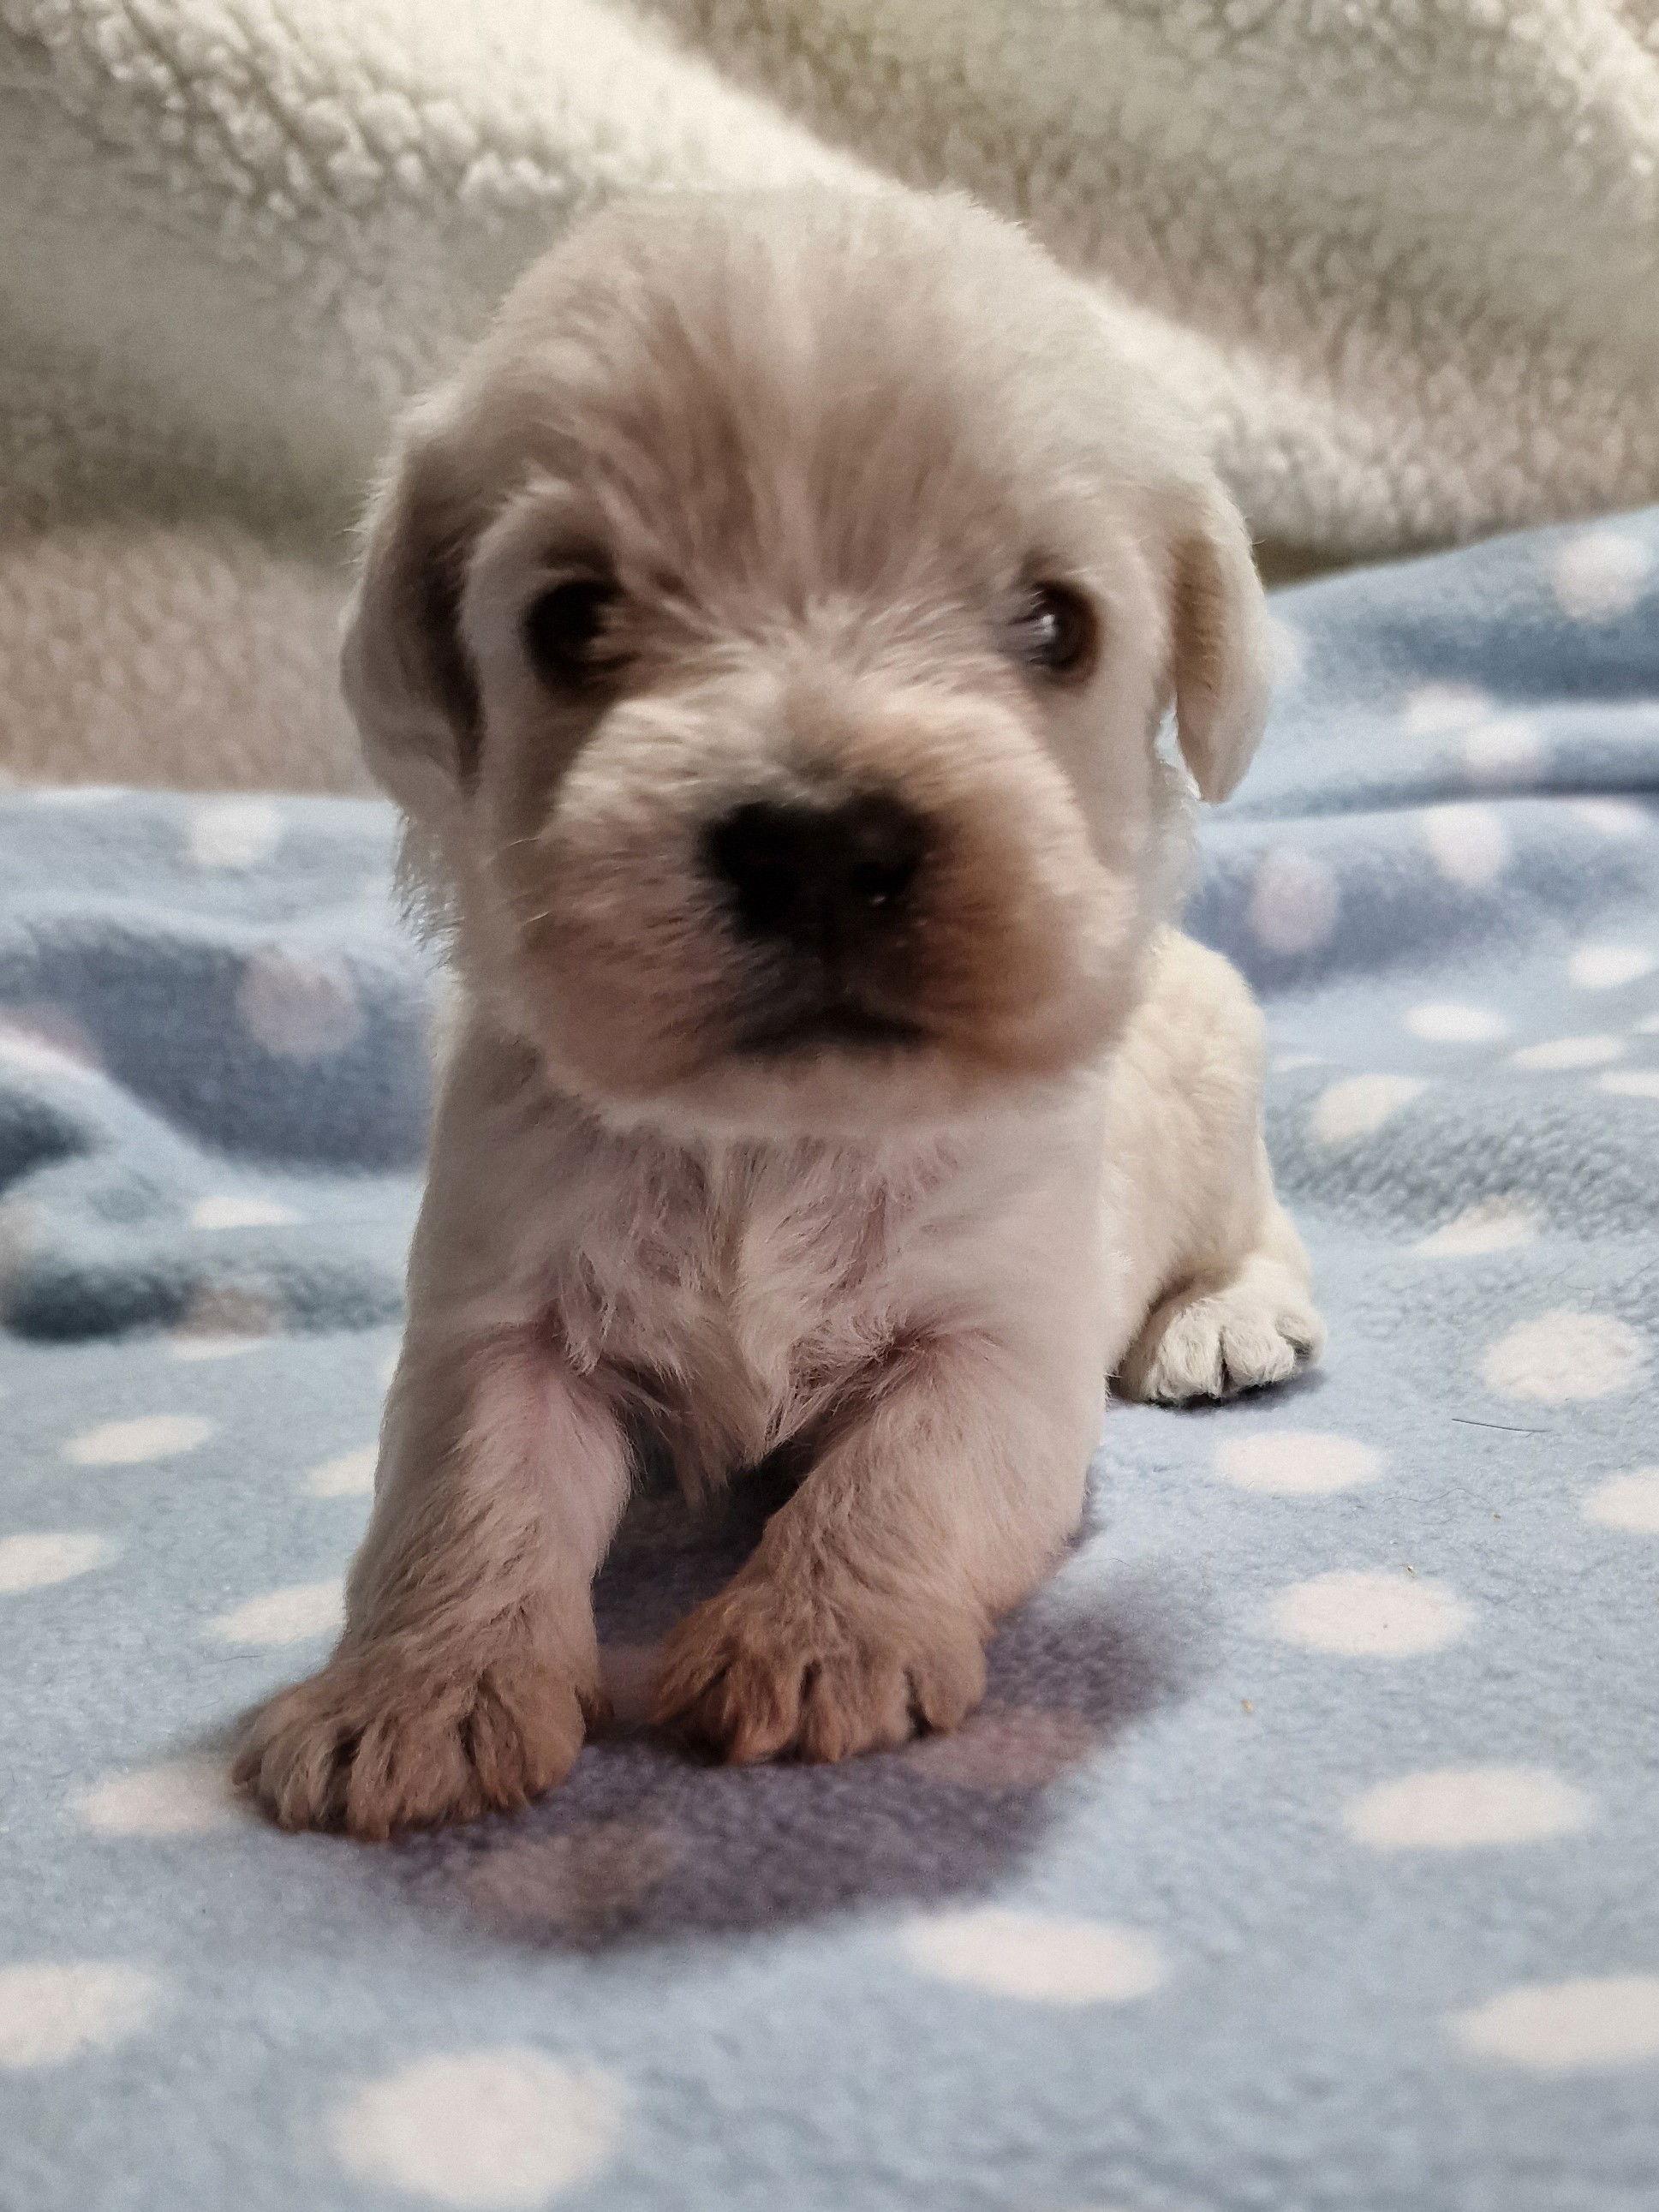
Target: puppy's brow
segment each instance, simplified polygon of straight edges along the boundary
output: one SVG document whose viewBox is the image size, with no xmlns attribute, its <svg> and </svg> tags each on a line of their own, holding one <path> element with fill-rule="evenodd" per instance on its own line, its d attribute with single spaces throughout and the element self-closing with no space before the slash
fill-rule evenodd
<svg viewBox="0 0 1659 2212">
<path fill-rule="evenodd" d="M 589 577 L 613 579 L 615 565 L 610 552 L 593 539 L 585 538 L 555 542 L 543 553 L 539 580 L 544 583 L 568 579 Z"/>
</svg>

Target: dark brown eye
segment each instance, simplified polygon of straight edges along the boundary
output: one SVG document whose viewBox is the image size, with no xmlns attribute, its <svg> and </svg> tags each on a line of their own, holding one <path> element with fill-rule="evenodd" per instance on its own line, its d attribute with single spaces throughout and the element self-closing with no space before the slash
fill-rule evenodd
<svg viewBox="0 0 1659 2212">
<path fill-rule="evenodd" d="M 614 582 L 605 577 L 569 578 L 544 591 L 532 602 L 522 618 L 526 650 L 537 672 L 549 683 L 566 688 L 591 679 L 605 662 L 606 632 L 619 594 Z"/>
<path fill-rule="evenodd" d="M 1097 633 L 1097 619 L 1088 599 L 1071 586 L 1055 583 L 1039 583 L 1032 587 L 1013 627 L 1014 648 L 1027 665 L 1044 674 L 1057 678 L 1074 676 L 1085 671 L 1093 659 Z"/>
</svg>

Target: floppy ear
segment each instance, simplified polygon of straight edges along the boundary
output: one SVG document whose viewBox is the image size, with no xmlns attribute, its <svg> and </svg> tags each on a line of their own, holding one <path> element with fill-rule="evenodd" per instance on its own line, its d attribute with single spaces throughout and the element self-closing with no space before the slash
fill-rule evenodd
<svg viewBox="0 0 1659 2212">
<path fill-rule="evenodd" d="M 469 782 L 476 764 L 481 717 L 477 683 L 459 633 L 459 613 L 465 564 L 477 523 L 444 444 L 436 408 L 426 402 L 407 419 L 368 516 L 357 584 L 346 616 L 342 652 L 342 688 L 361 735 L 367 763 L 380 783 L 412 814 L 425 816 L 450 803 Z"/>
<path fill-rule="evenodd" d="M 1261 735 L 1271 685 L 1265 599 L 1245 526 L 1231 499 L 1216 485 L 1206 488 L 1187 506 L 1175 544 L 1171 586 L 1171 664 L 1179 748 L 1204 799 L 1213 802 L 1226 798 L 1243 777 Z"/>
</svg>

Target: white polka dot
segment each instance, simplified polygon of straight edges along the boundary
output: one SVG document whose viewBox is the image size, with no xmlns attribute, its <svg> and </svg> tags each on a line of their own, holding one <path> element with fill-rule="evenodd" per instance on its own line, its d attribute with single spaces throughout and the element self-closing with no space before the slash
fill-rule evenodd
<svg viewBox="0 0 1659 2212">
<path fill-rule="evenodd" d="M 1655 821 L 1651 811 L 1633 801 L 1618 798 L 1586 798 L 1571 802 L 1571 811 L 1576 817 L 1610 839 L 1623 841 L 1638 837 Z"/>
<path fill-rule="evenodd" d="M 32 794 L 35 804 L 58 809 L 92 807 L 131 799 L 131 787 L 122 785 L 88 784 L 78 786 L 46 786 L 35 788 Z"/>
<path fill-rule="evenodd" d="M 1623 1056 L 1626 1048 L 1621 1039 L 1604 1034 L 1567 1036 L 1538 1042 L 1519 1049 L 1511 1055 L 1511 1065 L 1524 1070 L 1550 1072 L 1576 1070 L 1601 1066 Z"/>
<path fill-rule="evenodd" d="M 1618 1318 L 1556 1310 L 1516 1326 L 1487 1350 L 1480 1366 L 1487 1388 L 1502 1395 L 1544 1402 L 1560 1402 L 1604 1396 L 1629 1386 L 1640 1376 L 1647 1363 L 1647 1347 L 1635 1330 Z"/>
<path fill-rule="evenodd" d="M 292 1225 L 300 1218 L 290 1207 L 278 1201 L 253 1194 L 228 1193 L 205 1196 L 198 1200 L 191 1210 L 191 1226 L 204 1230 L 231 1230 Z"/>
<path fill-rule="evenodd" d="M 1537 1235 L 1538 1219 L 1535 1211 L 1524 1200 L 1505 1197 L 1494 1197 L 1475 1203 L 1420 1240 L 1414 1249 L 1420 1255 L 1439 1257 L 1472 1256 L 1514 1249 L 1530 1242 Z"/>
<path fill-rule="evenodd" d="M 225 799 L 198 803 L 191 809 L 187 834 L 191 858 L 203 867 L 246 869 L 273 854 L 283 833 L 280 811 L 267 799 Z"/>
<path fill-rule="evenodd" d="M 1306 661 L 1306 640 L 1302 631 L 1277 614 L 1267 617 L 1267 650 L 1274 686 L 1289 686 L 1300 677 Z"/>
<path fill-rule="evenodd" d="M 0 1050 L 15 1067 L 32 1068 L 72 1077 L 95 1075 L 100 1072 L 100 1054 L 97 1042 L 83 1022 L 69 1006 L 55 1001 L 37 1000 L 10 1003 L 0 1018 Z"/>
<path fill-rule="evenodd" d="M 215 1618 L 208 1625 L 210 1632 L 227 1642 L 240 1645 L 277 1645 L 295 1643 L 337 1631 L 343 1621 L 343 1583 L 337 1578 L 284 1588 L 257 1596 Z"/>
<path fill-rule="evenodd" d="M 1346 1807 L 1342 1824 L 1355 1841 L 1389 1850 L 1452 1850 L 1545 1840 L 1582 1831 L 1589 1824 L 1592 1807 L 1585 1794 L 1549 1770 L 1527 1767 L 1444 1768 L 1412 1774 L 1374 1788 Z"/>
<path fill-rule="evenodd" d="M 1455 2039 L 1472 2056 L 1505 2062 L 1544 2074 L 1592 2071 L 1643 2063 L 1659 2057 L 1659 1976 L 1635 1974 L 1582 1978 L 1517 1987 L 1452 2017 L 1449 2024 Z"/>
<path fill-rule="evenodd" d="M 1587 1517 L 1602 1525 L 1636 1533 L 1659 1534 L 1659 1467 L 1649 1467 L 1609 1479 L 1593 1490 L 1584 1500 L 1583 1510 Z"/>
<path fill-rule="evenodd" d="M 1659 1034 L 1659 1012 L 1647 1016 L 1638 1021 L 1634 1026 L 1637 1033 L 1644 1035 Z"/>
<path fill-rule="evenodd" d="M 181 1454 L 198 1448 L 212 1432 L 212 1422 L 195 1415 L 157 1414 L 106 1423 L 81 1433 L 64 1446 L 64 1456 L 74 1464 L 90 1466 L 134 1464 Z"/>
<path fill-rule="evenodd" d="M 1337 1570 L 1290 1586 L 1274 1599 L 1268 1616 L 1273 1632 L 1285 1640 L 1321 1651 L 1346 1656 L 1389 1657 L 1412 1656 L 1437 1650 L 1460 1638 L 1470 1624 L 1468 1607 L 1443 1582 L 1394 1571 Z"/>
<path fill-rule="evenodd" d="M 80 1793 L 72 1802 L 72 1810 L 87 1826 L 100 1835 L 160 1838 L 237 1826 L 242 1817 L 239 1802 L 231 1788 L 228 1765 L 224 1759 L 194 1755 L 112 1776 Z"/>
<path fill-rule="evenodd" d="M 1559 549 L 1551 565 L 1551 582 L 1559 605 L 1571 619 L 1587 622 L 1607 621 L 1629 611 L 1638 601 L 1652 562 L 1649 549 L 1639 538 L 1623 532 L 1603 529 L 1573 537 Z"/>
<path fill-rule="evenodd" d="M 1468 774 L 1481 781 L 1502 781 L 1528 777 L 1536 772 L 1543 759 L 1542 740 L 1535 726 L 1521 716 L 1496 717 L 1468 731 L 1461 741 L 1462 757 Z"/>
<path fill-rule="evenodd" d="M 1248 1490 L 1290 1495 L 1322 1494 L 1349 1488 L 1376 1480 L 1383 1472 L 1383 1454 L 1358 1439 L 1322 1431 L 1273 1430 L 1227 1439 L 1217 1448 L 1216 1470 L 1227 1482 Z"/>
<path fill-rule="evenodd" d="M 302 1060 L 319 1057 L 343 1049 L 360 1034 L 364 1014 L 350 975 L 341 963 L 300 956 L 278 948 L 268 948 L 248 959 L 238 997 L 240 1015 L 249 1034 L 270 1054 Z"/>
<path fill-rule="evenodd" d="M 1157 1945 L 1138 1931 L 1110 1924 L 986 1906 L 918 1917 L 902 1930 L 898 1940 L 911 1965 L 921 1972 L 954 1985 L 1030 2002 L 1070 2006 L 1126 2002 L 1148 1995 L 1167 1978 L 1168 1967 Z"/>
<path fill-rule="evenodd" d="M 1320 1055 L 1299 1051 L 1287 1051 L 1276 1056 L 1272 1063 L 1273 1072 L 1279 1073 L 1293 1072 L 1320 1066 L 1324 1064 Z"/>
<path fill-rule="evenodd" d="M 112 2048 L 142 2031 L 156 2009 L 160 1987 L 150 1974 L 121 1961 L 72 1960 L 21 1963 L 0 1968 L 0 2069 L 20 2069 L 64 2063 L 88 2051 Z"/>
<path fill-rule="evenodd" d="M 97 1073 L 94 1054 L 73 1050 L 65 1042 L 39 1031 L 31 1025 L 0 1019 L 0 1059 L 13 1073 L 81 1079 Z"/>
<path fill-rule="evenodd" d="M 1419 1097 L 1428 1087 L 1422 1079 L 1389 1074 L 1365 1074 L 1342 1079 L 1323 1092 L 1314 1106 L 1311 1126 L 1316 1139 L 1328 1145 L 1346 1143 L 1376 1132 L 1398 1110 Z"/>
<path fill-rule="evenodd" d="M 167 1347 L 171 1358 L 187 1363 L 213 1360 L 236 1356 L 258 1349 L 270 1340 L 268 1337 L 249 1334 L 217 1334 L 187 1329 L 171 1332 L 167 1340 Z"/>
<path fill-rule="evenodd" d="M 1580 988 L 1596 990 L 1617 988 L 1647 975 L 1656 965 L 1656 955 L 1646 948 L 1626 944 L 1605 943 L 1581 946 L 1572 956 L 1568 966 L 1571 981 Z"/>
<path fill-rule="evenodd" d="M 95 1534 L 82 1532 L 35 1532 L 15 1534 L 0 1540 L 0 1594 L 13 1594 L 50 1586 L 65 1581 L 106 1564 L 115 1556 L 116 1547 L 107 1540 Z"/>
<path fill-rule="evenodd" d="M 1501 877 L 1511 856 L 1510 841 L 1501 816 L 1491 806 L 1472 803 L 1439 805 L 1425 811 L 1421 818 L 1424 836 L 1439 873 L 1448 880 L 1470 889 L 1484 889 Z"/>
<path fill-rule="evenodd" d="M 372 1494 L 378 1459 L 378 1447 L 372 1443 L 344 1453 L 314 1468 L 306 1478 L 304 1487 L 310 1495 L 325 1498 Z"/>
<path fill-rule="evenodd" d="M 185 1360 L 222 1358 L 268 1342 L 281 1334 L 283 1316 L 272 1297 L 246 1285 L 202 1284 L 193 1291 L 178 1323 L 170 1334 L 170 1347 L 174 1357 Z"/>
<path fill-rule="evenodd" d="M 1326 864 L 1297 848 L 1285 848 L 1269 852 L 1262 860 L 1254 878 L 1248 911 L 1249 925 L 1259 942 L 1270 950 L 1285 954 L 1304 952 L 1328 939 L 1334 925 L 1340 903 L 1336 877 Z"/>
<path fill-rule="evenodd" d="M 1474 684 L 1454 682 L 1431 682 L 1413 688 L 1406 696 L 1402 717 L 1407 732 L 1414 736 L 1430 736 L 1464 729 L 1491 716 L 1493 703 L 1489 695 Z"/>
<path fill-rule="evenodd" d="M 328 2131 L 336 2153 L 354 2175 L 372 2185 L 401 2189 L 443 2204 L 487 2211 L 542 2206 L 597 2178 L 611 2161 L 620 2139 L 627 2096 L 617 2079 L 595 2069 L 568 2067 L 529 2047 L 507 2045 L 469 2053 L 428 2056 L 363 2088 L 331 2114 Z"/>
<path fill-rule="evenodd" d="M 0 1196 L 0 1282 L 17 1275 L 27 1261 L 36 1257 L 50 1240 L 45 1212 L 39 1205 L 13 1197 Z"/>
<path fill-rule="evenodd" d="M 1659 1099 L 1659 1069 L 1616 1071 L 1600 1077 L 1600 1086 L 1604 1091 L 1619 1096 Z"/>
<path fill-rule="evenodd" d="M 1405 1025 L 1410 1033 L 1425 1042 L 1469 1044 L 1495 1042 L 1508 1034 L 1509 1024 L 1505 1018 L 1492 1009 L 1455 1002 L 1437 1001 L 1422 1003 L 1410 1009 L 1405 1016 Z"/>
</svg>

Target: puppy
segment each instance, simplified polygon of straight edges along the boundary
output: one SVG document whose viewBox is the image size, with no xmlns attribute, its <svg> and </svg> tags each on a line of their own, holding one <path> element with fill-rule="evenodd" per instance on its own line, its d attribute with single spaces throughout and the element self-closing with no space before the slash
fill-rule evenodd
<svg viewBox="0 0 1659 2212">
<path fill-rule="evenodd" d="M 1265 708 L 1264 609 L 1245 531 L 1214 477 L 1071 284 L 1024 234 L 963 201 L 896 193 L 690 196 L 611 206 L 527 275 L 454 382 L 415 410 L 375 507 L 344 653 L 344 684 L 374 769 L 407 814 L 411 862 L 449 933 L 461 999 L 410 1265 L 407 1337 L 385 1416 L 376 1498 L 334 1657 L 257 1717 L 240 1755 L 239 1778 L 280 1822 L 372 1836 L 518 1805 L 565 1776 L 603 1702 L 590 1588 L 628 1498 L 635 1443 L 648 1426 L 695 1495 L 787 1445 L 807 1471 L 740 1574 L 667 1639 L 657 1715 L 733 1759 L 835 1759 L 957 1723 L 981 1696 L 987 1633 L 1053 1564 L 1078 1521 L 1109 1376 L 1137 1397 L 1212 1397 L 1285 1377 L 1321 1346 L 1302 1246 L 1274 1197 L 1260 1129 L 1261 1022 L 1238 976 L 1170 926 L 1189 846 L 1189 790 L 1219 799 L 1247 766 Z M 1189 779 L 1158 745 L 1169 707 Z"/>
</svg>

